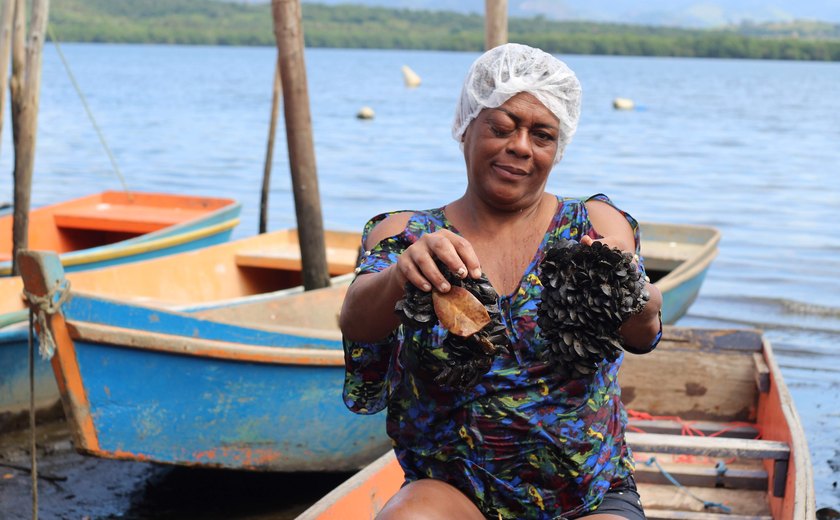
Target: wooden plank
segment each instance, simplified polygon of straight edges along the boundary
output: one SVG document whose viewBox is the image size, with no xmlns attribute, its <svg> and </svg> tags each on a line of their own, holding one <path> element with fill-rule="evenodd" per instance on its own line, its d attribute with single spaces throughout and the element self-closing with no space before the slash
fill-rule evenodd
<svg viewBox="0 0 840 520">
<path fill-rule="evenodd" d="M 625 439 L 634 451 L 643 452 L 694 455 L 714 457 L 734 457 L 754 459 L 766 459 L 787 460 L 790 455 L 790 449 L 787 443 L 775 441 L 712 437 L 682 436 L 628 432 Z"/>
<path fill-rule="evenodd" d="M 682 485 L 698 487 L 721 487 L 732 489 L 766 490 L 768 485 L 768 475 L 766 471 L 758 469 L 727 468 L 724 474 L 718 475 L 715 467 L 673 463 L 669 464 L 661 463 L 664 469 Z M 666 485 L 671 483 L 658 468 L 637 463 L 634 474 L 637 483 L 659 484 Z"/>
<path fill-rule="evenodd" d="M 194 219 L 207 214 L 206 210 L 178 208 L 153 207 L 130 205 L 101 204 L 91 208 L 85 207 L 63 209 L 55 212 L 53 217 L 57 226 L 65 228 L 134 233 L 147 233 Z"/>
<path fill-rule="evenodd" d="M 714 421 L 699 421 L 649 420 L 634 418 L 630 418 L 628 428 L 632 431 L 640 430 L 640 433 L 654 433 L 676 435 L 681 435 L 687 425 L 693 430 L 707 436 L 713 435 L 723 437 L 753 439 L 759 438 L 759 432 L 755 426 L 743 424 L 736 424 Z"/>
<path fill-rule="evenodd" d="M 236 264 L 241 267 L 252 267 L 270 269 L 299 271 L 302 267 L 300 249 L 297 244 L 284 244 L 282 245 L 272 245 L 261 250 L 241 251 L 235 255 Z M 352 272 L 356 266 L 358 258 L 358 249 L 348 248 L 326 247 L 328 269 L 331 276 Z"/>
<path fill-rule="evenodd" d="M 665 516 L 661 511 L 679 513 L 714 514 L 722 511 L 718 509 L 711 509 L 704 507 L 704 503 L 715 504 L 720 504 L 731 508 L 731 513 L 725 516 L 712 516 L 708 518 L 726 520 L 741 517 L 750 519 L 757 518 L 761 519 L 772 518 L 770 508 L 767 502 L 767 490 L 754 490 L 698 487 L 686 486 L 681 488 L 670 484 L 666 485 L 646 484 L 639 483 L 638 488 L 641 499 L 647 518 L 672 519 L 684 517 L 676 516 Z M 693 518 L 689 516 L 684 518 Z"/>
<path fill-rule="evenodd" d="M 647 520 L 773 520 L 771 516 L 761 515 L 736 515 L 721 513 L 711 513 L 655 509 L 646 509 L 645 513 Z"/>
<path fill-rule="evenodd" d="M 755 418 L 757 392 L 754 379 L 755 366 L 750 353 L 737 351 L 708 349 L 698 342 L 674 341 L 663 341 L 655 351 L 643 356 L 625 355 L 619 377 L 623 401 L 628 410 L 655 410 L 659 416 L 678 416 L 686 420 L 749 421 Z"/>
</svg>

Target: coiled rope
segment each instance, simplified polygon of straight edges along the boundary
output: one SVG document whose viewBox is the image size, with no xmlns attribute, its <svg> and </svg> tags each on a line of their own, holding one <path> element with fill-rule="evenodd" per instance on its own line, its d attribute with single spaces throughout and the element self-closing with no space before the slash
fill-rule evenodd
<svg viewBox="0 0 840 520">
<path fill-rule="evenodd" d="M 68 279 L 64 279 L 48 290 L 44 296 L 38 296 L 29 292 L 24 289 L 23 296 L 28 302 L 31 310 L 34 314 L 40 331 L 39 338 L 39 352 L 42 359 L 49 360 L 53 357 L 55 350 L 55 341 L 47 319 L 58 312 L 63 304 L 70 298 L 70 283 Z"/>
</svg>

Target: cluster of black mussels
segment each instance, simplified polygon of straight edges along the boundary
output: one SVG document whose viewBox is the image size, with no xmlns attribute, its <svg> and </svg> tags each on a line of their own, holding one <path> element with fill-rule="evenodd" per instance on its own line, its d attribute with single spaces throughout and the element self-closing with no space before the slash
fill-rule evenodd
<svg viewBox="0 0 840 520">
<path fill-rule="evenodd" d="M 633 255 L 597 242 L 587 246 L 575 241 L 565 240 L 548 250 L 541 264 L 540 280 L 543 286 L 542 299 L 538 306 L 537 321 L 548 347 L 545 352 L 546 361 L 566 372 L 569 379 L 590 376 L 604 360 L 614 361 L 623 349 L 623 342 L 618 329 L 628 317 L 641 311 L 649 298 L 644 278 L 633 263 Z"/>
<path fill-rule="evenodd" d="M 458 390 L 465 390 L 474 387 L 489 370 L 496 355 L 508 349 L 509 342 L 498 305 L 498 295 L 484 274 L 480 279 L 466 278 L 462 279 L 455 275 L 442 263 L 438 261 L 438 268 L 453 288 L 459 287 L 464 289 L 474 297 L 484 308 L 489 316 L 489 323 L 476 332 L 465 337 L 448 330 L 442 343 L 440 355 L 433 355 L 427 350 L 420 353 L 425 366 L 436 373 L 435 382 L 443 386 Z M 433 292 L 424 292 L 409 282 L 406 286 L 404 298 L 397 302 L 395 309 L 404 327 L 410 330 L 425 329 L 442 320 L 437 316 L 433 299 Z"/>
</svg>

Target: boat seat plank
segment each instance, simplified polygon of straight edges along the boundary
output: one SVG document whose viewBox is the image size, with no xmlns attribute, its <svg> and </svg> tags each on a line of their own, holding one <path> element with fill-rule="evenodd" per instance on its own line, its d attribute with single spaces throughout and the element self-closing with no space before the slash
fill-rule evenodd
<svg viewBox="0 0 840 520">
<path fill-rule="evenodd" d="M 729 520 L 736 518 L 744 520 L 771 520 L 772 512 L 767 500 L 767 490 L 759 490 L 715 488 L 689 486 L 677 487 L 670 483 L 666 485 L 639 483 L 638 489 L 647 519 Z M 705 508 L 705 504 L 720 504 L 731 509 L 728 515 L 722 508 Z"/>
<path fill-rule="evenodd" d="M 103 203 L 92 207 L 66 208 L 55 212 L 53 218 L 56 225 L 61 228 L 134 233 L 142 234 L 151 232 L 184 222 L 207 214 L 206 210 L 197 209 L 154 207 L 137 205 L 107 204 Z"/>
<path fill-rule="evenodd" d="M 773 520 L 771 516 L 759 515 L 745 515 L 718 513 L 683 511 L 655 509 L 645 509 L 645 515 L 648 520 Z"/>
<path fill-rule="evenodd" d="M 756 469 L 728 467 L 724 473 L 719 475 L 714 467 L 707 465 L 675 464 L 662 464 L 665 470 L 682 485 L 697 487 L 724 487 L 730 489 L 737 489 L 766 490 L 768 486 L 768 473 L 762 469 Z M 671 482 L 658 468 L 637 462 L 634 472 L 634 477 L 638 483 L 657 484 L 667 485 Z"/>
<path fill-rule="evenodd" d="M 626 438 L 632 449 L 638 452 L 664 453 L 718 457 L 735 457 L 751 459 L 766 459 L 787 460 L 790 455 L 790 447 L 785 443 L 776 441 L 713 437 L 687 436 L 647 433 L 627 432 Z"/>
<path fill-rule="evenodd" d="M 238 252 L 235 256 L 236 264 L 241 267 L 251 267 L 282 270 L 300 270 L 302 266 L 300 250 L 298 244 L 276 244 L 262 249 Z M 359 250 L 352 248 L 326 247 L 326 254 L 329 274 L 333 276 L 352 272 L 357 264 Z"/>
<path fill-rule="evenodd" d="M 730 423 L 711 421 L 687 421 L 665 420 L 658 419 L 650 420 L 631 418 L 628 424 L 631 431 L 639 431 L 643 433 L 651 433 L 680 435 L 686 426 L 707 436 L 713 435 L 723 437 L 730 437 L 750 439 L 755 439 L 759 437 L 759 432 L 753 425 L 739 424 L 734 425 Z"/>
</svg>

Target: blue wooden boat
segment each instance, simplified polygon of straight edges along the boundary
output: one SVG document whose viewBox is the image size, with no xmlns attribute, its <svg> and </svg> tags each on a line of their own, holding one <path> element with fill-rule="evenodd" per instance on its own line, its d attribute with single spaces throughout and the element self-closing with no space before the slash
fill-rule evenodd
<svg viewBox="0 0 840 520">
<path fill-rule="evenodd" d="M 332 471 L 359 468 L 389 448 L 382 417 L 362 417 L 347 411 L 340 398 L 343 375 L 343 353 L 336 323 L 342 286 L 286 296 L 283 306 L 284 314 L 294 325 L 288 326 L 251 317 L 252 324 L 239 325 L 76 293 L 62 305 L 62 312 L 48 316 L 48 328 L 55 342 L 55 356 L 52 361 L 77 450 L 96 456 L 173 464 L 271 471 Z M 28 291 L 43 296 L 65 281 L 60 263 L 54 255 L 28 252 L 21 256 L 21 270 Z"/>
<path fill-rule="evenodd" d="M 242 298 L 254 298 L 257 294 L 272 293 L 276 298 L 284 290 L 301 291 L 300 258 L 297 232 L 292 228 L 231 241 L 197 250 L 99 269 L 68 273 L 67 278 L 75 290 L 102 295 L 115 299 L 189 311 L 217 306 L 230 305 Z M 29 389 L 27 350 L 28 331 L 25 322 L 27 312 L 20 296 L 23 288 L 20 277 L 0 277 L 0 432 L 28 423 Z M 329 271 L 332 276 L 353 272 L 358 257 L 360 238 L 359 233 L 327 231 L 325 235 Z M 38 413 L 45 418 L 61 416 L 60 396 L 49 362 L 38 360 L 35 373 L 35 402 Z"/>
</svg>

